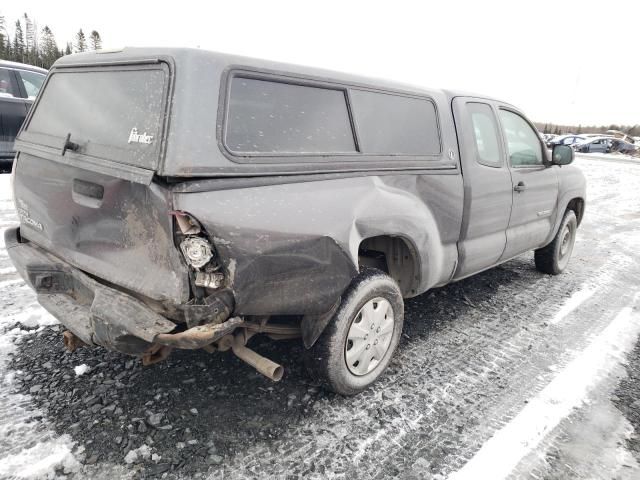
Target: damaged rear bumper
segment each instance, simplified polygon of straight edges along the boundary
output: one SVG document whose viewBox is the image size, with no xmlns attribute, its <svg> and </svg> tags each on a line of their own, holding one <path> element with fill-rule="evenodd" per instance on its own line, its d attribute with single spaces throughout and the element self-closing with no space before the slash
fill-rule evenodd
<svg viewBox="0 0 640 480">
<path fill-rule="evenodd" d="M 210 323 L 185 329 L 156 312 L 144 303 L 130 295 L 102 284 L 60 259 L 31 243 L 21 242 L 19 228 L 5 230 L 5 244 L 10 257 L 20 275 L 36 292 L 39 303 L 84 343 L 88 345 L 97 345 L 126 354 L 140 356 L 151 349 L 161 346 L 176 348 L 197 349 L 213 343 L 236 329 L 243 321 L 239 318 L 229 318 L 233 305 L 233 297 L 227 292 L 218 299 L 213 299 L 212 311 L 217 312 Z"/>
</svg>

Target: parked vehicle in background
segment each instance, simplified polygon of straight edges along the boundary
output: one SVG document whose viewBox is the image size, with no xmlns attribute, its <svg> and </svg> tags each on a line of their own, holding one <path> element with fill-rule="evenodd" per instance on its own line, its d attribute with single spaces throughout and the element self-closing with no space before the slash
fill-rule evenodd
<svg viewBox="0 0 640 480">
<path fill-rule="evenodd" d="M 635 154 L 638 150 L 638 146 L 634 144 L 628 142 L 624 140 L 615 138 L 610 140 L 610 147 L 609 152 L 618 152 L 624 154 Z"/>
<path fill-rule="evenodd" d="M 635 142 L 635 138 L 623 132 L 616 130 L 608 130 L 607 133 L 608 134 L 618 139 L 620 139 L 628 143 L 634 144 Z"/>
<path fill-rule="evenodd" d="M 15 154 L 14 147 L 14 140 L 20 128 L 46 77 L 47 71 L 38 67 L 0 60 L 0 173 L 10 172 Z"/>
<path fill-rule="evenodd" d="M 402 332 L 405 299 L 487 269 L 533 249 L 536 268 L 548 274 L 560 274 L 567 266 L 585 206 L 585 179 L 579 168 L 570 165 L 575 152 L 564 144 L 548 152 L 531 122 L 516 107 L 491 98 L 422 88 L 304 67 L 191 49 L 125 49 L 119 52 L 65 56 L 56 62 L 18 138 L 13 184 L 20 225 L 5 231 L 6 249 L 18 272 L 38 294 L 38 301 L 70 330 L 64 336 L 70 350 L 82 344 L 103 346 L 153 363 L 166 358 L 173 348 L 231 351 L 273 380 L 281 379 L 283 367 L 247 348 L 247 340 L 259 333 L 275 339 L 301 338 L 307 368 L 322 384 L 341 394 L 355 394 L 374 382 L 389 364 Z"/>
<path fill-rule="evenodd" d="M 582 142 L 571 145 L 575 151 L 582 153 L 609 153 L 616 152 L 626 154 L 634 154 L 637 150 L 637 146 L 621 139 L 608 136 L 600 136 L 602 137 L 589 138 Z"/>
<path fill-rule="evenodd" d="M 611 137 L 593 137 L 572 145 L 575 151 L 583 153 L 594 153 L 598 152 L 603 153 L 609 153 L 611 146 Z"/>
<path fill-rule="evenodd" d="M 569 134 L 558 136 L 547 143 L 548 148 L 552 148 L 557 145 L 564 145 L 571 146 L 576 143 L 584 141 L 587 137 L 581 135 Z"/>
</svg>

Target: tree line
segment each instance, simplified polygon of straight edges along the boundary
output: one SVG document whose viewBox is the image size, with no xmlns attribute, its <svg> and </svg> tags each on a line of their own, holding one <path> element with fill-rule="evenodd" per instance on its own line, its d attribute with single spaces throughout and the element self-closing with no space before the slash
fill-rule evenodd
<svg viewBox="0 0 640 480">
<path fill-rule="evenodd" d="M 605 125 L 599 126 L 565 125 L 559 125 L 551 123 L 542 123 L 536 122 L 534 123 L 540 132 L 559 135 L 564 134 L 576 134 L 605 133 L 609 130 L 614 130 L 622 132 L 634 137 L 640 136 L 640 125 L 638 124 L 632 126 L 624 125 L 616 125 L 614 124 L 606 126 Z"/>
<path fill-rule="evenodd" d="M 13 38 L 9 34 L 5 17 L 0 15 L 0 59 L 33 65 L 48 69 L 59 58 L 68 54 L 93 50 L 100 50 L 102 46 L 102 40 L 98 31 L 92 30 L 88 37 L 81 28 L 75 35 L 73 42 L 67 42 L 64 48 L 60 48 L 50 27 L 46 25 L 39 30 L 37 22 L 25 13 L 22 17 L 16 20 Z"/>
</svg>

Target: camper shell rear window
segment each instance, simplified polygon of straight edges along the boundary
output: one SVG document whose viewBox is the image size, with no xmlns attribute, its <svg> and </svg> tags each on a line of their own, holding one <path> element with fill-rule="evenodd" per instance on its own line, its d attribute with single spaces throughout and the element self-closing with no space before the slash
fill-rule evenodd
<svg viewBox="0 0 640 480">
<path fill-rule="evenodd" d="M 76 153 L 149 169 L 157 169 L 162 141 L 168 83 L 168 67 L 163 64 L 112 67 L 57 69 L 48 78 L 25 131 L 24 139 L 31 142 L 62 149 L 67 135 L 78 146 Z"/>
</svg>

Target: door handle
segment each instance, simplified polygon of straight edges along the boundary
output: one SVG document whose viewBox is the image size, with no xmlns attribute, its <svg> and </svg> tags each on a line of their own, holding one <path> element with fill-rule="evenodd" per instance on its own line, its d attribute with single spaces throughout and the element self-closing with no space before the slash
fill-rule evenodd
<svg viewBox="0 0 640 480">
<path fill-rule="evenodd" d="M 521 181 L 515 186 L 514 187 L 514 191 L 519 192 L 526 190 L 526 186 L 524 182 L 522 181 Z"/>
</svg>

